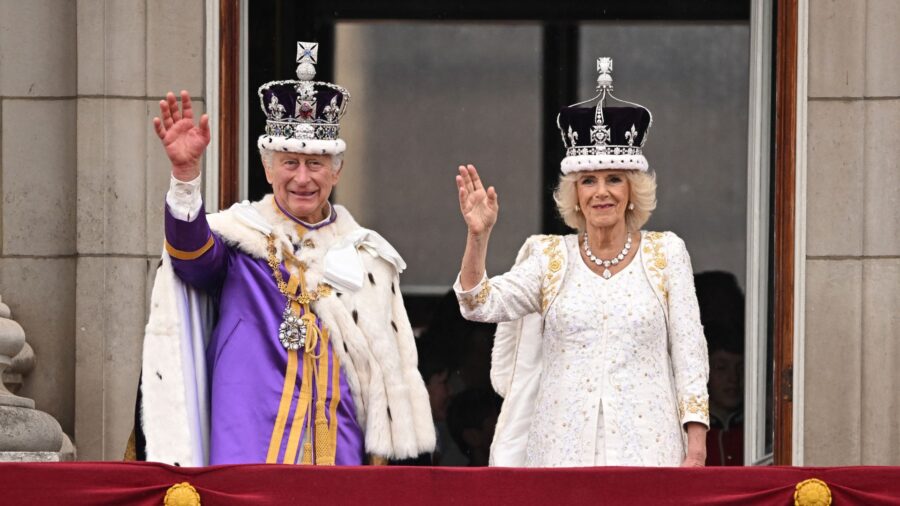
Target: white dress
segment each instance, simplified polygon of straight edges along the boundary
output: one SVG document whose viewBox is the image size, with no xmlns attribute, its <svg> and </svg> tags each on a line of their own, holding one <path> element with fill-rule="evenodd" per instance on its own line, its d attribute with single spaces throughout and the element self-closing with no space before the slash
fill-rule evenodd
<svg viewBox="0 0 900 506">
<path fill-rule="evenodd" d="M 470 290 L 462 290 L 458 280 L 454 286 L 463 316 L 475 321 L 508 322 L 539 316 L 536 333 L 501 334 L 499 329 L 492 356 L 492 383 L 505 398 L 492 447 L 492 465 L 541 467 L 611 465 L 634 466 L 678 466 L 684 458 L 686 435 L 684 425 L 690 421 L 708 425 L 708 359 L 694 291 L 691 265 L 684 243 L 674 233 L 643 232 L 637 255 L 624 269 L 607 280 L 591 271 L 581 258 L 577 236 L 534 236 L 525 243 L 515 266 L 508 273 L 484 279 Z"/>
<path fill-rule="evenodd" d="M 666 327 L 665 316 L 652 289 L 640 268 L 640 258 L 636 257 L 621 271 L 607 280 L 590 270 L 581 259 L 577 246 L 570 246 L 571 267 L 561 286 L 556 300 L 546 315 L 543 333 L 545 364 L 557 364 L 546 368 L 542 377 L 526 448 L 526 466 L 533 467 L 578 466 L 593 455 L 593 465 L 606 466 L 603 404 L 585 400 L 590 396 L 572 395 L 583 390 L 591 394 L 596 388 L 602 400 L 606 391 L 621 385 L 612 383 L 604 367 L 607 362 L 627 359 L 626 340 L 646 346 L 666 348 Z M 596 423 L 592 422 L 589 411 L 596 412 Z M 680 437 L 676 437 L 672 444 L 681 447 Z M 678 426 L 669 433 L 678 436 Z M 659 463 L 641 462 L 646 466 Z"/>
</svg>

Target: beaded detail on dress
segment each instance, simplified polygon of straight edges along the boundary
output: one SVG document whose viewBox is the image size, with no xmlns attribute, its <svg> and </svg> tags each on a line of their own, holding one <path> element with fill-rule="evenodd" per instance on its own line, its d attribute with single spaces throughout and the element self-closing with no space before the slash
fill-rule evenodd
<svg viewBox="0 0 900 506">
<path fill-rule="evenodd" d="M 526 466 L 578 466 L 593 461 L 594 465 L 606 465 L 608 459 L 628 465 L 679 465 L 683 450 L 680 427 L 677 422 L 677 410 L 673 392 L 661 392 L 648 402 L 631 402 L 636 396 L 631 393 L 647 385 L 646 375 L 665 377 L 671 374 L 668 363 L 654 358 L 667 355 L 666 322 L 662 309 L 637 257 L 621 271 L 607 280 L 589 270 L 581 258 L 576 243 L 569 251 L 570 264 L 558 295 L 546 314 L 543 338 L 545 364 L 527 443 Z M 662 426 L 650 420 L 673 420 L 672 426 Z M 611 409 L 617 416 L 600 418 Z"/>
</svg>

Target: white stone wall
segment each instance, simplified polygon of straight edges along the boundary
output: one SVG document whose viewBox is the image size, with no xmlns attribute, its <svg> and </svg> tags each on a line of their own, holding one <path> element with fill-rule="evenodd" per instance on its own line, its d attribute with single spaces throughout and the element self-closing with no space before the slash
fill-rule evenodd
<svg viewBox="0 0 900 506">
<path fill-rule="evenodd" d="M 116 0 L 78 0 L 77 5 L 78 56 L 77 248 L 78 254 L 75 314 L 77 372 L 76 377 L 75 433 L 80 459 L 120 459 L 131 428 L 136 388 L 139 375 L 142 334 L 146 318 L 150 287 L 162 248 L 164 195 L 169 181 L 169 167 L 149 121 L 159 111 L 157 103 L 168 90 L 188 89 L 196 96 L 198 110 L 204 110 L 205 21 L 204 0 Z"/>
<path fill-rule="evenodd" d="M 900 45 L 900 3 L 895 0 L 811 0 L 809 5 L 808 152 L 805 369 L 804 453 L 806 465 L 900 464 L 900 343 L 900 191 L 900 66 L 895 52 Z"/>
<path fill-rule="evenodd" d="M 204 0 L 0 0 L 0 98 L 2 219 L 0 223 L 0 292 L 25 330 L 38 360 L 23 393 L 59 420 L 64 430 L 74 437 L 80 460 L 120 459 L 131 428 L 150 284 L 162 249 L 162 213 L 170 169 L 149 122 L 158 112 L 157 101 L 169 90 L 189 89 L 204 110 L 205 18 Z"/>
<path fill-rule="evenodd" d="M 0 292 L 15 318 L 23 327 L 36 355 L 36 366 L 19 395 L 35 399 L 36 408 L 54 416 L 69 435 L 74 432 L 75 356 L 76 201 L 76 84 L 77 80 L 75 2 L 55 0 L 0 0 L 0 193 Z"/>
</svg>

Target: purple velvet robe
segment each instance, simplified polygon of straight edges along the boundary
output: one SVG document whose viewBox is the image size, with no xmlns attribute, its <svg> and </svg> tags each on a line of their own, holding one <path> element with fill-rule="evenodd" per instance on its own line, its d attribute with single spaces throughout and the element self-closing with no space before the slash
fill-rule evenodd
<svg viewBox="0 0 900 506">
<path fill-rule="evenodd" d="M 213 243 L 203 254 L 192 260 L 172 259 L 173 269 L 182 281 L 213 296 L 217 300 L 218 318 L 207 348 L 210 409 L 210 464 L 265 463 L 281 399 L 288 355 L 277 336 L 287 298 L 278 289 L 266 260 L 254 258 L 228 245 L 211 231 L 203 209 L 192 223 L 173 218 L 167 207 L 165 221 L 166 240 L 172 248 L 185 252 L 199 252 L 212 237 Z M 356 410 L 345 372 L 340 370 L 340 400 L 336 414 L 338 422 L 335 465 L 362 465 L 364 456 L 364 434 L 356 419 Z M 303 375 L 303 362 L 301 356 L 291 407 L 281 440 L 278 463 L 283 461 Z M 327 350 L 330 370 L 335 355 L 330 343 Z M 330 405 L 333 393 L 330 381 L 325 405 Z M 291 274 L 281 265 L 282 276 L 286 281 Z"/>
</svg>

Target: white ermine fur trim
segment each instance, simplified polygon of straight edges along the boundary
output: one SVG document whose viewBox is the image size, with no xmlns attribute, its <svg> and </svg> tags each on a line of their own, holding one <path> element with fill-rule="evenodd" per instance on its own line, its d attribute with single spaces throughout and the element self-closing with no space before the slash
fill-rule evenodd
<svg viewBox="0 0 900 506">
<path fill-rule="evenodd" d="M 433 450 L 436 441 L 427 391 L 417 368 L 417 358 L 413 333 L 400 295 L 397 268 L 387 260 L 360 248 L 360 257 L 366 274 L 362 288 L 354 292 L 333 291 L 329 297 L 313 302 L 312 308 L 324 322 L 351 389 L 359 423 L 365 432 L 366 453 L 397 459 L 413 457 Z M 237 204 L 228 210 L 207 216 L 212 231 L 227 244 L 254 258 L 267 259 L 267 233 L 274 234 L 277 244 L 290 248 L 292 243 L 300 243 L 296 224 L 283 216 L 269 195 L 258 202 Z M 311 241 L 314 245 L 301 248 L 296 257 L 307 265 L 306 284 L 313 288 L 322 281 L 326 251 L 343 237 L 360 228 L 345 207 L 334 205 L 337 220 L 332 225 L 303 233 L 303 242 Z M 152 402 L 163 402 L 176 420 L 185 417 L 183 389 L 176 384 L 151 394 Z M 171 346 L 167 341 L 153 347 L 152 353 L 166 353 L 174 370 L 164 372 L 174 378 L 180 373 L 176 338 Z M 187 428 L 174 434 L 154 435 L 153 444 L 180 445 L 179 441 L 190 441 Z M 173 314 L 178 312 L 171 300 L 157 300 L 157 291 L 167 289 L 158 282 L 154 289 L 154 304 Z M 146 339 L 152 338 L 151 331 L 158 322 L 152 313 Z M 149 375 L 155 372 L 144 368 L 145 385 Z M 148 433 L 148 458 L 152 439 Z M 166 327 L 165 334 L 178 330 Z M 280 247 L 277 255 L 281 261 Z"/>
<path fill-rule="evenodd" d="M 284 137 L 263 135 L 259 137 L 257 144 L 258 148 L 282 152 L 290 152 L 317 155 L 334 155 L 342 153 L 346 150 L 346 144 L 342 139 L 330 140 L 285 138 Z"/>
<path fill-rule="evenodd" d="M 647 171 L 649 167 L 647 160 L 643 155 L 581 155 L 577 156 L 568 156 L 563 159 L 561 163 L 561 170 L 563 174 L 568 174 L 574 172 L 600 170 L 636 170 Z"/>
<path fill-rule="evenodd" d="M 194 455 L 185 390 L 185 376 L 182 367 L 182 351 L 179 337 L 183 326 L 183 313 L 176 286 L 176 280 L 169 256 L 163 253 L 162 262 L 157 272 L 151 296 L 151 312 L 145 331 L 142 361 L 141 386 L 142 403 L 140 416 L 146 441 L 146 460 L 183 465 L 205 465 Z"/>
</svg>

